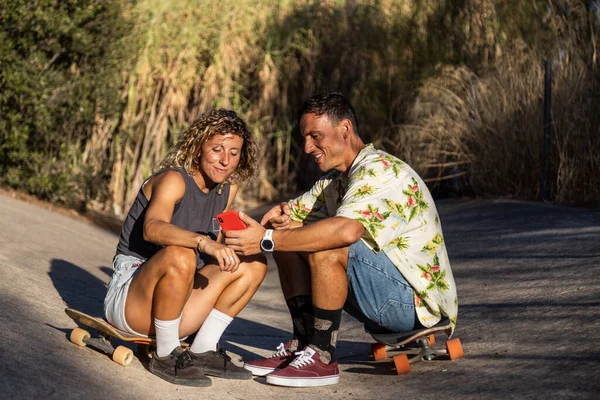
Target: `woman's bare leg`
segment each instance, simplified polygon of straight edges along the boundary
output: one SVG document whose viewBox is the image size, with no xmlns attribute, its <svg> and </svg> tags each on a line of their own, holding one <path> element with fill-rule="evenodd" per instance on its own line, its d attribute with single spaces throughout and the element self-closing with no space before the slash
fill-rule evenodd
<svg viewBox="0 0 600 400">
<path fill-rule="evenodd" d="M 144 263 L 141 270 L 133 279 L 130 285 L 125 306 L 125 316 L 129 327 L 137 332 L 150 335 L 154 333 L 154 318 L 165 321 L 174 320 L 180 317 L 187 301 L 192 291 L 196 269 L 196 256 L 194 250 L 188 248 L 176 246 L 166 246 Z"/>
<path fill-rule="evenodd" d="M 231 317 L 235 317 L 249 302 L 262 282 L 266 274 L 266 262 L 262 256 L 243 258 L 236 272 L 232 273 L 220 271 L 218 265 L 211 264 L 203 267 L 196 275 L 194 287 L 184 308 L 180 331 L 182 337 L 192 334 L 198 330 L 213 308 Z"/>
</svg>

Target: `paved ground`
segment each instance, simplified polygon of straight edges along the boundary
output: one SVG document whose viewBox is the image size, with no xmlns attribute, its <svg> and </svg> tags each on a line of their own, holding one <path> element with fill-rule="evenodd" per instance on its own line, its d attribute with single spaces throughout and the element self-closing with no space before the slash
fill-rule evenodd
<svg viewBox="0 0 600 400">
<path fill-rule="evenodd" d="M 417 364 L 409 375 L 396 376 L 390 362 L 373 362 L 369 352 L 370 340 L 358 323 L 345 315 L 339 345 L 341 383 L 330 387 L 307 389 L 290 389 L 268 386 L 262 378 L 243 382 L 214 379 L 210 388 L 187 388 L 170 385 L 146 371 L 146 364 L 136 358 L 129 367 L 121 367 L 102 354 L 70 343 L 66 337 L 75 324 L 62 312 L 67 305 L 96 315 L 101 313 L 105 287 L 111 273 L 110 265 L 117 239 L 116 235 L 92 225 L 0 194 L 0 398 L 179 399 L 291 399 L 313 397 L 332 399 L 451 398 L 465 399 L 528 398 L 597 398 L 600 387 L 600 212 L 542 204 L 505 201 L 440 201 L 439 208 L 459 293 L 459 319 L 455 336 L 463 342 L 466 358 L 455 361 L 439 361 Z M 271 264 L 269 274 L 253 301 L 231 325 L 221 344 L 234 354 L 247 359 L 269 354 L 275 346 L 288 337 L 291 327 L 274 268 Z"/>
</svg>

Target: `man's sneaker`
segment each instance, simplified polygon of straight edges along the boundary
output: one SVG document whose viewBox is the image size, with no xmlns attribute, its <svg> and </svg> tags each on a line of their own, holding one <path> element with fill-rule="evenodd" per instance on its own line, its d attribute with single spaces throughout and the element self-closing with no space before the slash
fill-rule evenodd
<svg viewBox="0 0 600 400">
<path fill-rule="evenodd" d="M 231 362 L 231 359 L 224 350 L 219 347 L 217 351 L 209 351 L 201 353 L 194 353 L 189 351 L 190 355 L 194 361 L 195 366 L 199 368 L 204 374 L 212 376 L 230 379 L 252 379 L 252 373 L 241 367 L 237 366 Z"/>
<path fill-rule="evenodd" d="M 300 352 L 295 353 L 297 356 L 287 367 L 269 374 L 266 379 L 267 383 L 280 386 L 303 387 L 323 386 L 335 384 L 339 382 L 339 371 L 337 361 L 326 364 L 320 361 L 318 354 L 311 347 L 307 346 Z"/>
<path fill-rule="evenodd" d="M 291 341 L 288 341 L 285 345 L 282 343 L 278 346 L 276 352 L 268 358 L 253 360 L 245 363 L 244 368 L 251 372 L 254 376 L 265 376 L 275 371 L 286 367 L 296 357 L 288 348 Z"/>
<path fill-rule="evenodd" d="M 198 368 L 194 365 L 194 361 L 188 352 L 179 347 L 164 357 L 158 357 L 155 352 L 150 360 L 149 367 L 150 372 L 171 383 L 188 386 L 202 387 L 211 385 L 211 380 Z"/>
</svg>

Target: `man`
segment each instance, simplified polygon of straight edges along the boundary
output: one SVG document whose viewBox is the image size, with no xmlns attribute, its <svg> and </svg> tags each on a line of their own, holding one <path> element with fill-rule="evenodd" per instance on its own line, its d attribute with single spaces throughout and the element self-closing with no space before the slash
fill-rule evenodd
<svg viewBox="0 0 600 400">
<path fill-rule="evenodd" d="M 299 123 L 305 142 L 304 151 L 311 156 L 322 172 L 330 171 L 317 181 L 311 190 L 297 198 L 272 208 L 261 221 L 268 229 L 240 212 L 240 217 L 249 225 L 247 230 L 226 232 L 226 243 L 239 254 L 249 255 L 264 251 L 274 251 L 283 292 L 293 321 L 293 337 L 270 358 L 248 362 L 245 367 L 257 375 L 267 375 L 267 383 L 285 386 L 317 386 L 333 384 L 339 382 L 339 372 L 335 356 L 337 337 L 343 309 L 363 323 L 368 332 L 408 331 L 421 326 L 431 327 L 447 316 L 455 326 L 457 314 L 457 295 L 438 215 L 432 198 L 423 181 L 410 167 L 398 159 L 363 142 L 358 134 L 358 122 L 352 106 L 340 93 L 328 93 L 312 97 L 302 105 Z"/>
</svg>

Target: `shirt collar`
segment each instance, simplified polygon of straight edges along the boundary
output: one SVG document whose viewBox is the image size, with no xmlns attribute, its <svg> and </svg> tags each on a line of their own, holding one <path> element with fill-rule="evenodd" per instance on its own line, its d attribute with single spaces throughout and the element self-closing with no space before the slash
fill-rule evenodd
<svg viewBox="0 0 600 400">
<path fill-rule="evenodd" d="M 365 146 L 357 155 L 352 164 L 348 170 L 348 176 L 352 175 L 352 174 L 357 166 L 369 155 L 373 152 L 375 151 L 374 147 L 372 143 L 369 143 L 365 145 Z M 339 174 L 342 175 L 346 175 L 344 174 Z"/>
</svg>

